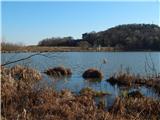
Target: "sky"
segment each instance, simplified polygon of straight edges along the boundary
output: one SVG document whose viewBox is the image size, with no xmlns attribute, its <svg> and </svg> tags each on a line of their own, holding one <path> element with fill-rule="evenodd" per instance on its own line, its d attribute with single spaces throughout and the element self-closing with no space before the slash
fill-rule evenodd
<svg viewBox="0 0 160 120">
<path fill-rule="evenodd" d="M 139 23 L 154 24 L 160 25 L 159 17 L 160 11 L 160 2 L 156 1 L 151 1 L 131 2 L 125 1 L 121 2 L 117 0 L 118 1 L 106 1 L 100 2 L 96 1 L 92 2 L 80 1 L 79 2 L 69 1 L 71 2 L 63 1 L 58 2 L 54 1 L 47 1 L 49 2 L 41 1 L 30 1 L 26 2 L 18 1 L 17 2 L 13 1 L 3 1 L 1 4 L 2 36 L 2 40 L 9 42 L 16 43 L 21 43 L 25 45 L 34 45 L 44 38 L 72 36 L 76 39 L 81 38 L 83 33 L 88 32 L 96 31 L 96 32 L 108 29 L 108 28 L 116 26 L 116 25 L 125 24 Z"/>
</svg>

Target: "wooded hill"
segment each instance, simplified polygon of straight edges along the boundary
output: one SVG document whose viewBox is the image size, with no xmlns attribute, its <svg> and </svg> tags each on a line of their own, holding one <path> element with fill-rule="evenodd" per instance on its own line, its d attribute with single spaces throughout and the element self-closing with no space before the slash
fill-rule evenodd
<svg viewBox="0 0 160 120">
<path fill-rule="evenodd" d="M 114 47 L 121 50 L 154 50 L 152 51 L 160 50 L 160 28 L 158 25 L 152 24 L 127 24 L 125 25 L 121 25 L 114 27 L 110 28 L 107 30 L 98 32 L 94 32 L 86 33 L 82 34 L 82 39 L 76 40 L 71 37 L 57 38 L 48 38 L 43 40 L 38 43 L 39 46 L 82 46 L 91 47 L 95 46 L 95 47 L 100 45 L 104 47 Z"/>
</svg>

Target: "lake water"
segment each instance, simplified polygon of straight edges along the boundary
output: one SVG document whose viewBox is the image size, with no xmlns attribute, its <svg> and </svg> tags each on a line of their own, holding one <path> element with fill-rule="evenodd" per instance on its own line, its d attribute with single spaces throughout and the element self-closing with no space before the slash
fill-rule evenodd
<svg viewBox="0 0 160 120">
<path fill-rule="evenodd" d="M 154 64 L 157 73 L 160 73 L 160 52 L 57 52 L 53 53 L 44 53 L 45 56 L 38 55 L 24 61 L 19 62 L 17 63 L 11 64 L 7 67 L 11 67 L 15 64 L 20 64 L 31 67 L 37 69 L 41 72 L 42 72 L 43 78 L 43 79 L 40 84 L 42 85 L 46 85 L 52 87 L 56 90 L 59 91 L 62 89 L 68 89 L 76 93 L 78 93 L 80 89 L 84 88 L 85 87 L 91 87 L 96 90 L 101 90 L 106 91 L 111 93 L 111 95 L 110 95 L 105 98 L 107 102 L 106 102 L 109 106 L 112 103 L 116 96 L 120 95 L 124 89 L 117 86 L 113 86 L 109 84 L 106 80 L 107 79 L 114 73 L 119 71 L 122 69 L 126 69 L 130 71 L 131 73 L 138 74 L 145 76 L 146 74 L 145 68 L 147 68 L 148 66 L 145 67 L 145 62 L 148 65 L 153 66 Z M 55 67 L 58 66 L 64 66 L 72 69 L 73 74 L 71 77 L 67 78 L 62 78 L 56 79 L 43 74 L 44 70 L 48 69 L 49 68 Z M 88 68 L 100 68 L 101 65 L 101 70 L 104 75 L 104 79 L 100 82 L 90 82 L 86 80 L 85 81 L 82 77 L 83 72 Z M 36 53 L 2 53 L 1 58 L 2 60 L 2 64 L 8 61 L 12 61 L 26 57 Z M 139 87 L 141 88 L 133 88 L 128 90 L 130 91 L 136 89 L 140 90 L 145 96 L 149 96 L 158 99 L 160 98 L 157 93 L 155 93 L 152 89 L 144 87 Z M 104 58 L 107 62 L 108 63 L 104 64 L 103 63 Z M 147 72 L 152 75 L 152 71 L 148 70 Z"/>
</svg>

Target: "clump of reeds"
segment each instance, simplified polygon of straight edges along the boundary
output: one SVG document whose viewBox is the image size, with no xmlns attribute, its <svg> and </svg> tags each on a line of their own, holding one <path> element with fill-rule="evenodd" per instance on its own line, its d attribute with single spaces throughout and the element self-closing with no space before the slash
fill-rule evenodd
<svg viewBox="0 0 160 120">
<path fill-rule="evenodd" d="M 88 87 L 85 88 L 81 89 L 80 94 L 85 95 L 89 95 L 95 97 L 99 97 L 111 94 L 109 92 L 99 91 L 93 90 L 92 88 Z"/>
<path fill-rule="evenodd" d="M 110 109 L 110 112 L 114 114 L 121 114 L 127 117 L 128 116 L 134 116 L 136 120 L 137 118 L 148 119 L 160 119 L 160 115 L 159 117 L 160 111 L 160 101 L 158 100 L 154 100 L 150 98 L 144 97 L 139 97 L 141 98 L 137 97 L 133 98 L 134 97 L 127 97 L 123 98 L 117 97 L 114 103 Z"/>
<path fill-rule="evenodd" d="M 124 72 L 125 73 L 119 73 L 115 74 L 108 79 L 107 81 L 111 83 L 112 84 L 124 85 L 131 86 L 131 85 L 135 79 L 135 76 L 133 76 Z"/>
<path fill-rule="evenodd" d="M 136 91 L 129 92 L 127 95 L 127 97 L 140 98 L 144 97 L 141 92 L 140 93 L 137 89 Z"/>
<path fill-rule="evenodd" d="M 14 114 L 17 115 L 17 112 L 19 112 L 14 110 L 19 109 L 17 107 L 25 105 L 25 99 L 32 89 L 32 85 L 41 79 L 41 76 L 39 72 L 33 69 L 17 65 L 11 68 L 6 68 L 1 66 L 1 93 L 2 102 L 1 100 L 2 113 L 4 117 L 9 116 L 10 116 L 9 119 L 15 119 L 13 118 L 12 118 Z M 15 107 L 16 105 L 16 109 Z M 20 110 L 22 110 L 21 108 Z M 14 113 L 12 113 L 13 111 Z"/>
<path fill-rule="evenodd" d="M 143 76 L 143 77 L 139 75 L 135 75 L 125 71 L 122 71 L 118 72 L 114 74 L 108 79 L 106 80 L 113 85 L 118 84 L 116 85 L 123 86 L 143 86 L 141 85 L 153 88 L 157 91 L 156 92 L 160 93 L 160 78 L 159 76 L 147 77 Z"/>
<path fill-rule="evenodd" d="M 109 112 L 116 114 L 122 114 L 126 112 L 124 106 L 122 102 L 122 98 L 121 100 L 120 97 L 117 97 L 114 102 L 110 109 L 109 108 Z"/>
<path fill-rule="evenodd" d="M 10 96 L 14 95 L 14 92 L 15 94 L 17 84 L 13 77 L 11 76 L 10 71 L 10 70 L 4 67 L 1 67 L 1 98 L 5 98 L 10 99 Z"/>
<path fill-rule="evenodd" d="M 56 67 L 48 69 L 43 73 L 47 73 L 45 74 L 50 75 L 54 77 L 59 77 L 66 76 L 70 76 L 72 73 L 71 69 L 63 67 L 64 66 L 59 66 L 61 67 Z"/>
<path fill-rule="evenodd" d="M 34 69 L 26 67 L 20 66 L 21 65 L 17 65 L 15 66 L 10 69 L 11 71 L 11 76 L 16 79 L 19 80 L 28 80 L 26 81 L 30 80 L 30 82 L 32 82 L 39 81 L 41 78 L 41 74 L 39 72 Z"/>
<path fill-rule="evenodd" d="M 156 89 L 154 90 L 160 94 L 160 77 L 156 77 L 158 78 L 152 78 L 146 81 L 145 84 L 148 88 L 149 87 Z"/>
<path fill-rule="evenodd" d="M 103 75 L 101 71 L 95 68 L 91 68 L 89 69 L 88 69 L 83 73 L 82 77 L 85 79 L 100 79 L 100 81 L 103 77 Z"/>
<path fill-rule="evenodd" d="M 1 45 L 1 51 L 4 52 L 9 52 L 16 51 L 20 51 L 22 47 L 25 47 L 23 45 L 19 44 L 10 43 L 6 42 L 2 42 Z"/>
</svg>

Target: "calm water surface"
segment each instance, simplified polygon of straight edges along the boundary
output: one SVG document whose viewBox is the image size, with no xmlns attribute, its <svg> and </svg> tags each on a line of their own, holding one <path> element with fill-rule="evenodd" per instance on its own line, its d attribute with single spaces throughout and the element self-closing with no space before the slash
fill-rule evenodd
<svg viewBox="0 0 160 120">
<path fill-rule="evenodd" d="M 27 60 L 16 63 L 16 64 L 20 64 L 34 68 L 38 69 L 42 74 L 44 70 L 57 66 L 63 66 L 68 67 L 72 69 L 73 74 L 72 76 L 68 78 L 64 78 L 56 79 L 43 74 L 43 79 L 40 84 L 42 85 L 46 85 L 52 87 L 58 91 L 62 89 L 68 89 L 76 93 L 78 93 L 80 89 L 84 88 L 85 87 L 91 87 L 96 90 L 101 90 L 106 91 L 111 93 L 112 94 L 104 98 L 106 99 L 108 106 L 112 103 L 116 96 L 120 95 L 125 89 L 126 88 L 121 88 L 117 86 L 113 86 L 109 84 L 106 80 L 107 79 L 114 73 L 119 71 L 122 69 L 126 69 L 135 74 L 146 75 L 145 67 L 145 63 L 152 65 L 154 64 L 155 68 L 158 73 L 160 73 L 160 52 L 58 52 L 54 53 L 44 53 L 49 57 L 39 56 L 35 56 Z M 85 81 L 82 77 L 83 72 L 88 68 L 94 67 L 99 69 L 102 65 L 101 70 L 104 75 L 104 79 L 100 82 L 90 82 L 86 80 Z M 1 60 L 2 58 L 2 64 L 8 61 L 11 61 L 26 57 L 30 55 L 36 53 L 2 53 Z M 157 93 L 154 92 L 154 90 L 148 88 L 142 87 L 138 88 L 133 88 L 128 90 L 130 91 L 135 90 L 139 90 L 146 96 L 147 96 L 159 99 L 160 98 Z M 107 59 L 107 64 L 103 64 L 103 59 Z M 11 64 L 7 67 L 11 67 L 15 64 Z M 153 72 L 148 70 L 147 72 L 151 74 Z"/>
</svg>

